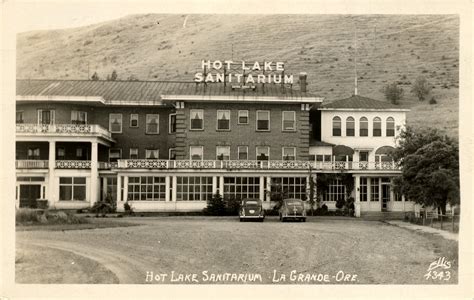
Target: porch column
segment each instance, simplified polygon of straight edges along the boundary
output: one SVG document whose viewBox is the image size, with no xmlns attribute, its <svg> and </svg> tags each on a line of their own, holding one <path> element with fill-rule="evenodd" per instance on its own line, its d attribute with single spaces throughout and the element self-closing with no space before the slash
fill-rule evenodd
<svg viewBox="0 0 474 300">
<path fill-rule="evenodd" d="M 271 199 L 270 195 L 271 189 L 271 177 L 268 176 L 267 178 L 266 187 L 266 201 L 268 201 L 270 205 L 271 203 Z"/>
<path fill-rule="evenodd" d="M 55 187 L 56 183 L 54 179 L 55 177 L 55 166 L 56 146 L 56 142 L 54 141 L 49 141 L 49 147 L 48 168 L 49 169 L 48 176 L 49 174 L 48 183 L 48 191 L 47 195 L 49 202 L 50 206 L 55 206 L 55 203 L 59 200 L 57 199 L 56 198 L 56 192 L 55 194 L 56 189 Z"/>
<path fill-rule="evenodd" d="M 265 191 L 264 180 L 264 176 L 260 176 L 259 179 L 259 199 L 262 199 L 260 200 L 265 201 Z"/>
<path fill-rule="evenodd" d="M 117 178 L 117 207 L 119 206 L 118 203 L 122 201 L 122 175 L 121 177 L 118 173 Z"/>
<path fill-rule="evenodd" d="M 177 198 L 177 176 L 173 176 L 171 177 L 172 181 L 172 195 L 171 200 L 172 202 L 176 202 Z"/>
<path fill-rule="evenodd" d="M 92 142 L 91 143 L 91 170 L 90 191 L 90 206 L 92 207 L 95 202 L 98 201 L 98 187 L 99 189 L 98 180 L 98 144 L 96 141 Z"/>
<path fill-rule="evenodd" d="M 355 175 L 355 217 L 360 217 L 361 212 L 360 209 L 361 209 L 360 204 L 360 177 L 359 175 Z"/>
<path fill-rule="evenodd" d="M 128 201 L 128 185 L 129 177 L 127 176 L 123 176 L 123 182 L 124 180 L 123 187 L 124 185 L 123 193 L 123 197 L 122 201 Z"/>
<path fill-rule="evenodd" d="M 218 183 L 217 180 L 217 176 L 213 176 L 212 179 L 212 193 L 213 195 L 217 193 L 218 188 L 217 183 Z"/>
<path fill-rule="evenodd" d="M 169 175 L 165 177 L 165 192 L 166 190 L 165 197 L 165 202 L 169 202 L 170 200 L 170 192 L 169 194 L 170 186 L 170 177 Z"/>
<path fill-rule="evenodd" d="M 224 197 L 224 176 L 219 176 L 219 191 L 218 191 L 221 197 Z"/>
</svg>

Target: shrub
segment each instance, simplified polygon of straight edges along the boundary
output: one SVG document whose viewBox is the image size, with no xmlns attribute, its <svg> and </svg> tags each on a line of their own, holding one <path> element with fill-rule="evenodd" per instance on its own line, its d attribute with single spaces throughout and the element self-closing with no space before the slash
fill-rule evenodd
<svg viewBox="0 0 474 300">
<path fill-rule="evenodd" d="M 345 199 L 343 198 L 339 198 L 338 200 L 337 198 L 336 204 L 336 208 L 341 209 L 344 207 L 345 203 Z"/>
<path fill-rule="evenodd" d="M 111 194 L 109 192 L 103 201 L 99 201 L 97 202 L 91 207 L 90 212 L 99 214 L 103 214 L 112 213 L 116 211 L 116 203 L 113 199 Z"/>
<path fill-rule="evenodd" d="M 429 102 L 429 104 L 437 104 L 437 102 L 435 98 L 436 97 L 432 97 Z"/>
<path fill-rule="evenodd" d="M 240 199 L 239 199 L 232 195 L 232 196 L 226 198 L 225 200 L 226 210 L 226 214 L 229 215 L 237 215 L 239 214 L 240 206 Z"/>
<path fill-rule="evenodd" d="M 133 215 L 134 213 L 133 208 L 128 202 L 127 200 L 124 204 L 124 210 L 127 215 Z"/>
<path fill-rule="evenodd" d="M 81 217 L 79 217 L 70 212 L 62 211 L 37 210 L 33 209 L 23 209 L 23 208 L 16 211 L 16 224 L 21 225 L 59 224 L 76 224 L 87 223 L 87 220 Z"/>
<path fill-rule="evenodd" d="M 224 215 L 226 211 L 226 206 L 224 201 L 221 195 L 219 194 L 213 194 L 211 198 L 207 202 L 207 207 L 202 211 L 206 214 L 215 216 Z"/>
</svg>

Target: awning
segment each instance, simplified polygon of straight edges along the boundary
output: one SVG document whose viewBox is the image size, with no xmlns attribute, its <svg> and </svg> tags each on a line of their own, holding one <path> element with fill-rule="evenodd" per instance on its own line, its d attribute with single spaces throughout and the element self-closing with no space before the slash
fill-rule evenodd
<svg viewBox="0 0 474 300">
<path fill-rule="evenodd" d="M 375 153 L 377 155 L 390 155 L 394 150 L 395 152 L 395 148 L 390 146 L 383 146 L 379 148 L 378 148 Z"/>
<path fill-rule="evenodd" d="M 337 156 L 340 155 L 347 155 L 349 156 L 354 154 L 354 150 L 351 148 L 347 146 L 343 145 L 337 145 L 333 147 L 333 155 Z"/>
</svg>

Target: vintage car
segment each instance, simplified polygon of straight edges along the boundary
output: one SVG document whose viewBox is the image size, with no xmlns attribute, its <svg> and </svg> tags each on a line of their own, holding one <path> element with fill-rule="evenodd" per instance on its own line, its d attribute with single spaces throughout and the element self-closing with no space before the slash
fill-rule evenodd
<svg viewBox="0 0 474 300">
<path fill-rule="evenodd" d="M 283 221 L 290 220 L 297 220 L 305 222 L 306 220 L 306 212 L 304 207 L 304 203 L 302 200 L 298 199 L 284 199 L 282 205 L 279 210 L 279 215 L 280 221 L 285 222 Z"/>
<path fill-rule="evenodd" d="M 245 220 L 257 220 L 261 222 L 263 222 L 265 217 L 264 210 L 262 205 L 262 201 L 258 199 L 246 199 L 242 200 L 240 209 L 239 216 L 241 222 Z"/>
</svg>

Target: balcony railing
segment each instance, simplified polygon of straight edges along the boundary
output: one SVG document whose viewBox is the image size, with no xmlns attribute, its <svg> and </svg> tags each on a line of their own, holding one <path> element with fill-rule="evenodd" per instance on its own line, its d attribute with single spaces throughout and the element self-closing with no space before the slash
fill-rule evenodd
<svg viewBox="0 0 474 300">
<path fill-rule="evenodd" d="M 100 136 L 108 139 L 112 139 L 111 133 L 106 129 L 99 125 L 95 124 L 33 124 L 16 124 L 16 132 L 22 134 L 54 135 L 83 135 L 90 136 L 88 135 Z"/>
<path fill-rule="evenodd" d="M 90 169 L 91 167 L 91 161 L 89 160 L 56 160 L 55 164 L 56 168 L 61 169 Z"/>
<path fill-rule="evenodd" d="M 48 167 L 48 160 L 16 160 L 16 168 L 19 169 L 47 169 Z"/>
<path fill-rule="evenodd" d="M 118 161 L 118 166 L 111 166 L 112 168 L 116 167 L 124 169 L 130 168 L 131 169 L 269 169 L 276 170 L 280 169 L 301 170 L 308 170 L 311 168 L 314 170 L 399 170 L 398 164 L 391 162 L 353 162 L 337 161 L 327 162 L 307 161 L 285 160 L 271 160 L 267 161 L 247 160 L 168 160 L 146 159 L 123 159 Z"/>
</svg>

